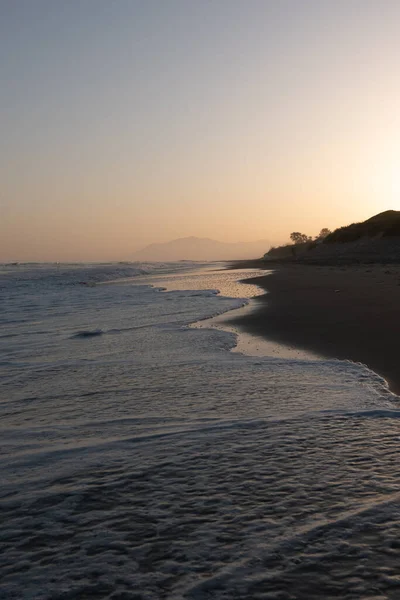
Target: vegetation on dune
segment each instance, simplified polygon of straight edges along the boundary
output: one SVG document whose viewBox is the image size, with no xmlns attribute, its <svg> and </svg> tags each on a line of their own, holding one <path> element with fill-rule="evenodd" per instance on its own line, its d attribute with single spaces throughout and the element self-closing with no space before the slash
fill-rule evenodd
<svg viewBox="0 0 400 600">
<path fill-rule="evenodd" d="M 327 228 L 323 228 L 318 235 L 314 238 L 300 232 L 291 232 L 290 237 L 292 243 L 277 247 L 272 247 L 264 256 L 267 258 L 272 258 L 276 259 L 294 257 L 306 251 L 310 250 L 323 241 L 332 232 Z"/>
<path fill-rule="evenodd" d="M 311 238 L 305 234 L 303 234 L 299 232 L 293 232 L 290 234 L 290 238 L 294 245 L 295 244 L 303 244 L 308 242 L 312 240 L 312 238 Z"/>
<path fill-rule="evenodd" d="M 314 241 L 317 242 L 324 240 L 327 236 L 331 234 L 331 231 L 327 228 L 323 228 L 318 235 L 314 238 L 305 234 L 298 232 L 291 232 L 290 237 L 291 241 L 296 245 L 310 243 Z"/>
<path fill-rule="evenodd" d="M 315 239 L 317 241 L 321 241 L 326 239 L 332 232 L 327 228 L 323 228 Z"/>
<path fill-rule="evenodd" d="M 392 237 L 400 237 L 400 211 L 390 210 L 378 214 L 370 218 L 363 222 L 350 224 L 351 225 L 340 227 L 332 232 L 327 228 L 323 228 L 318 235 L 314 238 L 300 232 L 291 232 L 290 237 L 291 243 L 277 247 L 273 247 L 265 254 L 265 258 L 272 259 L 284 259 L 300 257 L 306 253 L 312 250 L 321 244 L 340 244 L 352 242 L 363 239 L 368 240 Z"/>
<path fill-rule="evenodd" d="M 325 238 L 324 243 L 343 243 L 352 242 L 364 238 L 388 237 L 395 236 L 400 236 L 400 211 L 388 210 L 372 217 L 363 222 L 351 224 L 337 229 L 331 233 Z"/>
</svg>

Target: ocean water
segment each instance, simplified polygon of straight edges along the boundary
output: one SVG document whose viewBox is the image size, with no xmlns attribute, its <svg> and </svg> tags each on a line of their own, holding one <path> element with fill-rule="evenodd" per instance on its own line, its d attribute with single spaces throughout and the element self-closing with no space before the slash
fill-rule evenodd
<svg viewBox="0 0 400 600">
<path fill-rule="evenodd" d="M 347 362 L 280 355 L 254 356 L 233 351 L 237 341 L 236 333 L 208 327 L 205 319 L 240 307 L 258 288 L 236 283 L 241 274 L 188 263 L 169 264 L 43 265 L 4 265 L 0 267 L 0 599 L 65 600 L 101 598 L 119 600 L 192 599 L 265 599 L 274 600 L 336 598 L 400 599 L 400 427 L 398 398 L 389 392 L 384 381 L 365 367 Z"/>
</svg>

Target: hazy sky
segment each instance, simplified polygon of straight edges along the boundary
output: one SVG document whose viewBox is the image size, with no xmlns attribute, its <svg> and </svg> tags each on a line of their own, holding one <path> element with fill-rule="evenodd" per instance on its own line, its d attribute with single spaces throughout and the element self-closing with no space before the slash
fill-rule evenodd
<svg viewBox="0 0 400 600">
<path fill-rule="evenodd" d="M 365 218 L 388 208 L 400 209 L 400 0 L 0 0 L 0 260 L 95 260 L 127 258 L 133 250 L 148 243 L 192 235 L 228 241 L 248 241 L 260 238 L 283 242 L 294 229 L 315 235 L 322 227 L 334 227 Z"/>
</svg>

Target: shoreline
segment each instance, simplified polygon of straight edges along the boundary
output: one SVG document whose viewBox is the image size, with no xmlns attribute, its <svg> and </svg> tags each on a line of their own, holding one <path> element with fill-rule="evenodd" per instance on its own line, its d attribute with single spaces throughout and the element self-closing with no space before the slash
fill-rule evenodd
<svg viewBox="0 0 400 600">
<path fill-rule="evenodd" d="M 400 265 L 389 265 L 319 266 L 292 264 L 270 264 L 274 272 L 243 280 L 247 284 L 253 284 L 262 288 L 266 293 L 254 299 L 254 308 L 242 315 L 232 315 L 225 320 L 228 325 L 273 343 L 291 347 L 323 357 L 350 361 L 363 364 L 384 378 L 393 393 L 400 395 L 400 359 L 398 355 L 398 348 L 400 337 Z M 255 261 L 249 264 L 248 268 L 255 268 Z M 240 268 L 246 268 L 242 262 Z"/>
<path fill-rule="evenodd" d="M 314 353 L 299 349 L 293 345 L 285 345 L 253 333 L 249 333 L 230 324 L 230 320 L 236 317 L 241 317 L 254 310 L 256 297 L 265 296 L 265 290 L 260 286 L 254 283 L 247 283 L 251 280 L 266 276 L 270 271 L 260 267 L 256 261 L 253 266 L 253 261 L 246 261 L 246 267 L 231 265 L 227 262 L 222 269 L 218 263 L 205 266 L 187 273 L 176 273 L 160 276 L 145 276 L 143 281 L 157 287 L 163 292 L 191 289 L 195 290 L 212 288 L 217 287 L 219 296 L 230 298 L 238 298 L 246 300 L 246 304 L 226 310 L 219 314 L 195 321 L 189 324 L 189 328 L 202 329 L 210 328 L 229 332 L 234 334 L 236 338 L 236 344 L 230 351 L 244 354 L 250 356 L 267 356 L 291 359 L 318 360 L 322 358 Z M 228 274 L 228 279 L 224 282 L 224 278 Z"/>
<path fill-rule="evenodd" d="M 269 357 L 302 360 L 321 360 L 323 357 L 309 351 L 303 350 L 295 346 L 286 345 L 281 342 L 277 342 L 253 332 L 248 332 L 243 328 L 236 327 L 234 320 L 244 318 L 256 308 L 255 302 L 255 297 L 247 299 L 248 303 L 240 307 L 232 309 L 217 315 L 192 323 L 189 327 L 197 329 L 210 328 L 235 334 L 236 340 L 236 345 L 229 351 L 255 357 Z"/>
</svg>

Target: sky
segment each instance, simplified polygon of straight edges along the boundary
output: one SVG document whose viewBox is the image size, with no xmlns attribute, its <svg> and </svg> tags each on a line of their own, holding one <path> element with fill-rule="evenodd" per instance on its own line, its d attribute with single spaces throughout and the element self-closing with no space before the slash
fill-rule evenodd
<svg viewBox="0 0 400 600">
<path fill-rule="evenodd" d="M 267 239 L 274 244 L 287 241 L 292 230 L 316 235 L 322 227 L 336 227 L 365 219 L 385 209 L 400 209 L 400 2 L 393 0 L 107 0 L 0 0 L 0 261 L 124 260 L 143 245 L 188 236 L 208 237 L 227 242 Z"/>
</svg>

